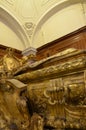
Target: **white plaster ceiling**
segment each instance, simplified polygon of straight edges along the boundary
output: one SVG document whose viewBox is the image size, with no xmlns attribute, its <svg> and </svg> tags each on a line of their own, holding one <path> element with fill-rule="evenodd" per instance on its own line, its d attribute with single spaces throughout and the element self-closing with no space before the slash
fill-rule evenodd
<svg viewBox="0 0 86 130">
<path fill-rule="evenodd" d="M 29 47 L 30 46 L 35 46 L 33 45 L 38 43 L 35 42 L 37 35 L 39 35 L 38 31 L 39 32 L 42 33 L 42 29 L 41 29 L 43 24 L 52 16 L 58 12 L 58 11 L 63 9 L 71 5 L 75 4 L 80 3 L 84 5 L 86 4 L 86 0 L 0 0 L 0 20 L 4 21 L 5 20 L 10 28 L 11 25 L 11 29 L 13 29 L 16 34 L 21 38 L 19 39 L 23 41 L 22 44 L 25 44 L 25 48 Z M 41 42 L 40 41 L 40 45 L 36 46 L 36 44 L 35 47 L 37 47 L 41 46 Z M 40 38 L 41 40 L 43 39 L 41 38 Z M 84 11 L 86 11 L 85 9 Z M 45 42 L 44 44 L 46 44 Z M 42 44 L 43 46 L 43 43 Z"/>
</svg>

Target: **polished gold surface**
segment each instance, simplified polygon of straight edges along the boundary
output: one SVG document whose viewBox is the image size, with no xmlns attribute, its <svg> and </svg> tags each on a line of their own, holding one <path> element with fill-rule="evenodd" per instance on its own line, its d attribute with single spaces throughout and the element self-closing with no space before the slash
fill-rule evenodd
<svg viewBox="0 0 86 130">
<path fill-rule="evenodd" d="M 23 58 L 21 60 L 14 56 L 13 50 L 11 48 L 1 60 L 0 67 L 0 77 L 1 75 L 0 82 L 0 129 L 7 130 L 47 130 L 52 129 L 50 130 L 56 129 L 54 130 L 77 129 L 86 129 L 86 74 L 86 52 L 78 50 L 70 49 L 60 53 L 54 56 L 35 63 L 29 64 L 28 60 Z"/>
</svg>

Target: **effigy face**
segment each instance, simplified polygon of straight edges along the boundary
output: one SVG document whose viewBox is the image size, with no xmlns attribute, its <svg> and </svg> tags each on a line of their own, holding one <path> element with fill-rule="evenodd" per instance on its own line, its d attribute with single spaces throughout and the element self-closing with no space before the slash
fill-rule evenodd
<svg viewBox="0 0 86 130">
<path fill-rule="evenodd" d="M 27 129 L 32 130 L 55 129 L 57 130 L 62 129 L 86 129 L 86 123 L 85 125 L 86 119 L 86 69 L 85 71 L 86 65 L 86 57 L 85 59 L 86 52 L 82 51 L 73 50 L 69 49 L 69 50 L 62 52 L 61 53 L 49 58 L 29 65 L 27 62 L 20 60 L 17 59 L 12 55 L 5 57 L 8 61 L 9 57 L 12 64 L 11 70 L 9 67 L 9 62 L 6 62 L 4 65 L 2 64 L 0 73 L 1 77 L 0 84 L 0 120 L 1 122 L 0 127 L 5 129 L 12 130 L 10 129 L 29 130 Z M 8 66 L 7 68 L 6 70 L 6 66 Z M 5 66 L 5 71 L 4 69 Z"/>
</svg>

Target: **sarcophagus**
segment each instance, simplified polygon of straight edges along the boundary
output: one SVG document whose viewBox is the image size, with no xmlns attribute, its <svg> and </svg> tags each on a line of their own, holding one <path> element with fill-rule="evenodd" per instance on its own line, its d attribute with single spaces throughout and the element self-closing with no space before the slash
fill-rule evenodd
<svg viewBox="0 0 86 130">
<path fill-rule="evenodd" d="M 26 130 L 28 129 L 31 130 L 36 130 L 51 129 L 70 129 L 68 128 L 75 129 L 86 129 L 86 123 L 85 125 L 86 119 L 86 68 L 86 51 L 79 50 L 73 49 L 69 49 L 50 57 L 40 61 L 34 62 L 36 63 L 28 64 L 27 62 L 24 64 L 20 64 L 20 68 L 17 68 L 13 70 L 6 71 L 5 77 L 4 80 L 4 85 L 7 85 L 9 89 L 11 85 L 13 96 L 13 100 L 15 103 L 15 105 L 11 105 L 12 107 L 14 106 L 16 111 L 15 114 L 12 114 L 12 110 L 9 109 L 9 114 L 11 110 L 11 116 L 15 118 L 16 118 L 18 112 L 18 114 L 20 113 L 19 117 L 15 123 L 20 127 L 21 122 L 23 122 L 21 126 L 26 126 Z M 6 104 L 10 105 L 7 101 Z M 3 76 L 2 74 L 2 78 L 3 80 Z M 34 122 L 34 118 L 35 116 L 35 120 Z M 37 123 L 37 125 L 35 124 L 33 123 Z M 25 127 L 24 128 L 21 129 L 25 129 Z"/>
<path fill-rule="evenodd" d="M 86 51 L 82 51 L 73 49 L 69 49 L 45 60 L 38 64 L 35 63 L 34 69 L 31 71 L 21 75 L 14 77 L 17 79 L 23 82 L 28 84 L 27 87 L 28 98 L 29 98 L 31 105 L 32 109 L 32 113 L 35 112 L 37 113 L 44 118 L 44 124 L 45 126 L 49 126 L 53 128 L 78 128 L 86 128 L 86 126 L 84 122 L 86 121 L 86 95 L 86 70 L 85 72 L 86 64 Z"/>
</svg>

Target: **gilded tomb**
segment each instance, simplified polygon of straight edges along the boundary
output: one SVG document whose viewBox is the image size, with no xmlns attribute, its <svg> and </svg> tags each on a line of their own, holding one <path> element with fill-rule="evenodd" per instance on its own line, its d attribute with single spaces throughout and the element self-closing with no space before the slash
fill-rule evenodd
<svg viewBox="0 0 86 130">
<path fill-rule="evenodd" d="M 0 82 L 0 129 L 3 130 L 59 130 L 82 129 L 86 130 L 86 75 L 86 51 L 82 50 L 78 50 L 71 48 L 59 53 L 55 55 L 39 61 L 29 64 L 28 59 L 26 61 L 24 58 L 20 59 L 14 56 L 13 52 L 10 48 L 5 56 L 1 59 L 0 66 L 0 77 L 1 75 Z"/>
</svg>

